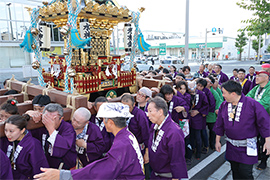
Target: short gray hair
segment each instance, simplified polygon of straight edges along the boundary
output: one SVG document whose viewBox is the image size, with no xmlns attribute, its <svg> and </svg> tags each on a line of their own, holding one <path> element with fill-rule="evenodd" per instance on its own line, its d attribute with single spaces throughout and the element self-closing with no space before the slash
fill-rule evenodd
<svg viewBox="0 0 270 180">
<path fill-rule="evenodd" d="M 84 107 L 81 107 L 77 109 L 74 113 L 74 114 L 77 113 L 87 121 L 91 118 L 91 113 L 88 109 Z"/>
<path fill-rule="evenodd" d="M 122 128 L 127 126 L 127 122 L 126 124 L 128 118 L 120 117 L 116 117 L 114 118 L 106 118 L 104 119 L 107 124 L 108 120 L 109 119 L 110 119 L 114 122 L 115 126 L 119 127 L 117 128 Z"/>
<path fill-rule="evenodd" d="M 157 96 L 154 98 L 150 99 L 149 104 L 152 103 L 154 103 L 155 104 L 155 108 L 158 110 L 162 109 L 163 111 L 164 116 L 167 116 L 168 112 L 168 107 L 166 101 L 162 98 Z"/>
<path fill-rule="evenodd" d="M 55 103 L 51 103 L 47 105 L 46 105 L 43 111 L 44 114 L 46 112 L 44 111 L 53 112 L 58 112 L 58 113 L 61 119 L 62 116 L 63 118 L 63 109 L 61 105 Z"/>
</svg>

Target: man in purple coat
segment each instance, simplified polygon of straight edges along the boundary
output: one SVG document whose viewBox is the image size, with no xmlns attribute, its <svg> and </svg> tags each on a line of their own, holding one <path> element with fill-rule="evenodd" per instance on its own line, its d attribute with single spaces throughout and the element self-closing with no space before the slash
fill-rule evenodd
<svg viewBox="0 0 270 180">
<path fill-rule="evenodd" d="M 256 78 L 255 67 L 254 66 L 250 66 L 249 69 L 249 74 L 248 74 L 244 77 L 246 78 L 252 82 L 252 88 L 251 89 L 255 87 L 256 85 Z"/>
<path fill-rule="evenodd" d="M 201 64 L 199 68 L 199 69 L 198 73 L 200 78 L 204 78 L 207 77 L 207 72 L 203 71 L 205 70 L 205 65 L 203 64 Z"/>
<path fill-rule="evenodd" d="M 98 127 L 94 124 L 88 121 L 90 120 L 91 114 L 89 110 L 83 107 L 81 107 L 75 111 L 73 116 L 72 119 L 72 125 L 76 133 L 76 149 L 78 157 L 84 168 L 87 164 L 88 164 L 102 157 L 103 151 L 104 153 L 105 146 L 102 135 Z M 78 165 L 80 165 L 79 162 Z"/>
<path fill-rule="evenodd" d="M 221 148 L 220 139 L 225 133 L 227 137 L 226 158 L 230 163 L 233 175 L 233 179 L 253 179 L 252 171 L 253 167 L 253 164 L 257 163 L 258 160 L 256 142 L 258 133 L 267 140 L 266 141 L 264 146 L 264 150 L 267 151 L 267 154 L 270 154 L 270 117 L 267 112 L 261 104 L 255 100 L 249 97 L 244 96 L 241 91 L 242 89 L 241 85 L 237 82 L 233 81 L 228 81 L 222 85 L 223 96 L 226 100 L 220 106 L 217 120 L 214 129 L 216 133 L 216 149 L 219 153 Z"/>
<path fill-rule="evenodd" d="M 220 85 L 225 82 L 229 80 L 228 76 L 226 74 L 221 71 L 222 70 L 222 66 L 218 64 L 217 64 L 214 69 L 217 75 L 218 80 Z"/>
<path fill-rule="evenodd" d="M 245 96 L 253 87 L 252 82 L 246 78 L 245 77 L 245 72 L 247 72 L 243 69 L 241 67 L 238 71 L 238 80 L 242 87 L 242 92 Z"/>
<path fill-rule="evenodd" d="M 93 115 L 91 115 L 90 122 L 97 125 L 102 134 L 105 145 L 105 147 L 103 155 L 104 157 L 107 152 L 108 152 L 112 145 L 114 137 L 113 134 L 106 131 L 105 126 L 101 118 L 96 117 L 96 114 Z M 94 103 L 94 106 L 93 106 L 97 113 L 99 111 L 99 107 L 104 103 L 107 103 L 108 101 L 106 97 L 101 96 L 97 98 L 96 99 Z"/>
<path fill-rule="evenodd" d="M 209 111 L 207 112 L 215 113 L 215 108 L 216 104 L 215 99 L 213 95 L 210 90 L 206 87 L 207 85 L 207 81 L 204 79 L 201 78 L 196 81 L 197 87 L 197 89 L 204 92 L 207 97 L 208 102 L 209 106 Z M 209 147 L 208 137 L 206 129 L 207 128 L 203 129 L 202 130 L 202 138 L 204 146 L 201 152 L 205 154 L 208 153 Z"/>
<path fill-rule="evenodd" d="M 147 160 L 145 163 L 148 163 L 148 149 L 149 129 L 149 125 L 147 117 L 144 111 L 143 111 L 135 106 L 135 101 L 133 97 L 129 94 L 126 94 L 121 97 L 121 103 L 122 103 L 129 106 L 130 110 L 130 113 L 134 116 L 127 121 L 129 130 L 133 133 L 140 145 L 143 156 L 144 154 L 144 159 Z"/>
<path fill-rule="evenodd" d="M 46 127 L 39 128 L 31 131 L 32 135 L 40 141 L 42 145 L 50 167 L 54 168 L 65 169 L 70 169 L 75 168 L 76 164 L 76 159 L 77 155 L 75 147 L 76 134 L 71 124 L 63 120 L 63 108 L 58 104 L 54 104 L 52 103 L 45 106 L 42 117 L 42 122 Z"/>
<path fill-rule="evenodd" d="M 148 108 L 148 116 L 152 124 L 150 132 L 149 145 L 149 155 L 150 165 L 153 170 L 151 175 L 151 179 L 177 179 L 188 178 L 185 160 L 185 148 L 184 135 L 182 131 L 178 125 L 171 119 L 168 113 L 168 109 L 167 104 L 161 97 L 156 97 L 150 100 Z"/>
<path fill-rule="evenodd" d="M 236 68 L 234 69 L 233 70 L 233 76 L 230 77 L 230 80 L 238 81 L 238 69 Z"/>
<path fill-rule="evenodd" d="M 0 166 L 0 179 L 7 180 L 13 180 L 13 177 L 10 161 L 9 159 L 4 152 L 0 149 L 0 157 L 1 161 Z"/>
<path fill-rule="evenodd" d="M 209 109 L 209 105 L 207 97 L 204 92 L 200 91 L 201 90 L 196 89 L 196 83 L 197 82 L 193 81 L 192 82 L 188 82 L 189 90 L 192 99 L 190 115 L 190 139 L 193 150 L 195 147 L 195 140 L 196 142 L 196 154 L 195 156 L 198 160 L 201 156 L 201 146 L 202 142 L 201 137 L 201 131 L 206 128 L 206 116 L 208 115 Z"/>
<path fill-rule="evenodd" d="M 129 107 L 120 103 L 103 103 L 100 107 L 97 117 L 102 118 L 105 125 L 106 130 L 113 133 L 115 137 L 113 144 L 111 148 L 108 152 L 105 157 L 92 163 L 81 169 L 74 170 L 70 171 L 51 169 L 40 169 L 45 172 L 35 176 L 35 178 L 39 178 L 40 180 L 55 179 L 75 179 L 73 180 L 80 179 L 137 179 L 144 180 L 143 167 L 143 158 L 140 149 L 139 145 L 135 137 L 128 129 L 126 125 L 126 120 L 132 116 L 129 111 Z"/>
</svg>

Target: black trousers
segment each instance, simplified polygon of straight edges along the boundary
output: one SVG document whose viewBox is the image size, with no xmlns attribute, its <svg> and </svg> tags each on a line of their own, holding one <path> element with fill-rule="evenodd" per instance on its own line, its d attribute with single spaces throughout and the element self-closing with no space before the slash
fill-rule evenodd
<svg viewBox="0 0 270 180">
<path fill-rule="evenodd" d="M 254 178 L 252 173 L 253 165 L 240 163 L 238 162 L 233 161 L 229 161 L 231 165 L 232 175 L 234 180 L 242 179 L 246 179 L 253 180 Z"/>
<path fill-rule="evenodd" d="M 266 162 L 269 156 L 270 155 L 266 155 L 266 152 L 267 151 L 263 152 L 263 147 L 265 143 L 265 138 L 261 137 L 261 135 L 259 135 L 257 136 L 258 142 L 257 140 L 258 150 L 258 156 L 259 160 L 261 160 L 265 162 Z"/>
</svg>

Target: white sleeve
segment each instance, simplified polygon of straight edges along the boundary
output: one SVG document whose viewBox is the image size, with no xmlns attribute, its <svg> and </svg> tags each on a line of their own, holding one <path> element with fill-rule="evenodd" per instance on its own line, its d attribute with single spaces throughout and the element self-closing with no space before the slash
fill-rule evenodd
<svg viewBox="0 0 270 180">
<path fill-rule="evenodd" d="M 56 137 L 58 133 L 58 131 L 54 130 L 54 131 L 47 140 L 47 141 L 51 143 L 51 144 L 53 148 L 56 138 Z"/>
</svg>

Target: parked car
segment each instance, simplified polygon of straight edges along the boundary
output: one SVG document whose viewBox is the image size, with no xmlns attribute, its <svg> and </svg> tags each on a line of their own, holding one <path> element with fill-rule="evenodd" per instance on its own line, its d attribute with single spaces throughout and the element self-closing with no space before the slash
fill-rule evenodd
<svg viewBox="0 0 270 180">
<path fill-rule="evenodd" d="M 138 60 L 136 61 L 135 61 L 137 65 L 136 70 L 138 72 L 140 72 L 146 70 L 146 71 L 150 70 L 154 70 L 154 69 L 153 65 L 147 64 L 147 62 L 139 60 Z"/>
<path fill-rule="evenodd" d="M 153 66 L 155 70 L 156 69 L 159 68 L 160 66 L 164 66 L 163 67 L 168 69 L 169 70 L 171 65 L 174 65 L 177 69 L 177 70 L 182 67 L 182 61 L 177 59 L 178 60 L 160 60 L 160 63 L 158 64 L 156 64 Z"/>
<path fill-rule="evenodd" d="M 260 64 L 269 63 L 270 63 L 270 54 L 268 53 L 269 54 L 264 54 L 260 60 Z"/>
</svg>

